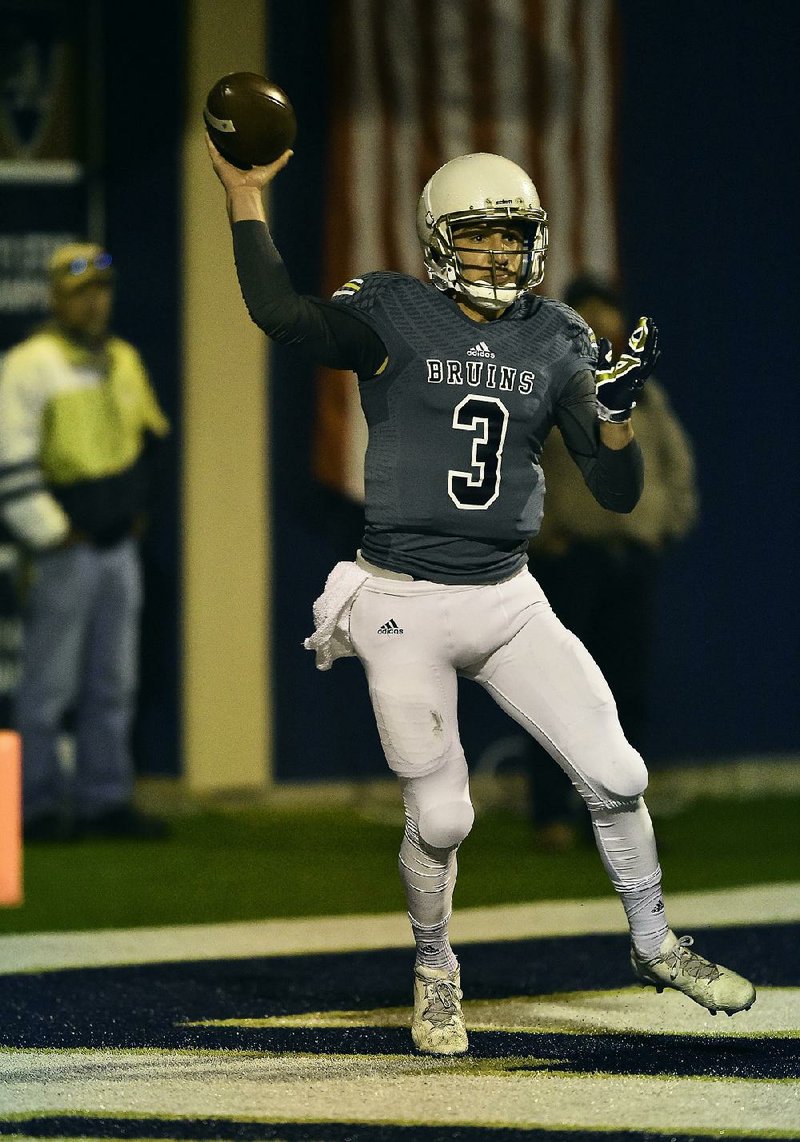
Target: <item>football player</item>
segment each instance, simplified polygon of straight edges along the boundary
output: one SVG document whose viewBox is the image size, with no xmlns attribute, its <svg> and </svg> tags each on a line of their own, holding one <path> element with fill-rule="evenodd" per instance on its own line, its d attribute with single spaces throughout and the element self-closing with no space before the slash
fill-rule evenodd
<svg viewBox="0 0 800 1142">
<path fill-rule="evenodd" d="M 244 172 L 226 162 L 208 140 L 213 167 L 226 190 L 237 270 L 245 303 L 254 322 L 275 341 L 304 345 L 320 364 L 356 372 L 369 435 L 365 464 L 365 533 L 355 560 L 336 565 L 314 609 L 316 632 L 306 643 L 324 670 L 338 655 L 355 653 L 362 661 L 386 760 L 400 780 L 407 819 L 398 861 L 416 946 L 412 1037 L 420 1051 L 447 1056 L 467 1051 L 459 964 L 447 938 L 459 846 L 474 824 L 467 769 L 456 720 L 457 676 L 474 679 L 561 764 L 588 805 L 601 858 L 623 905 L 630 925 L 632 971 L 644 983 L 678 989 L 713 1013 L 749 1009 L 756 995 L 749 981 L 695 953 L 690 936 L 678 938 L 667 924 L 652 825 L 642 796 L 648 780 L 643 760 L 624 737 L 608 684 L 582 644 L 559 623 L 527 566 L 527 545 L 540 526 L 545 488 L 538 459 L 547 433 L 556 424 L 594 497 L 608 510 L 630 512 L 641 494 L 644 467 L 630 416 L 658 352 L 653 320 L 641 318 L 619 360 L 566 305 L 531 292 L 542 281 L 548 242 L 547 218 L 530 177 L 514 163 L 492 154 L 467 154 L 445 164 L 429 180 L 419 200 L 417 227 L 430 283 L 399 273 L 374 272 L 349 280 L 328 300 L 297 296 L 268 231 L 262 192 L 292 156 Z M 625 598 L 608 597 L 607 604 L 625 622 Z"/>
</svg>

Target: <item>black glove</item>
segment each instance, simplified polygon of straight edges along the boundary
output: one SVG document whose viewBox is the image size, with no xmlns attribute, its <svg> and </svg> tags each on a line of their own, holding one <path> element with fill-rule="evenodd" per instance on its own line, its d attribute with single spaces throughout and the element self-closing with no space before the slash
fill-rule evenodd
<svg viewBox="0 0 800 1142">
<path fill-rule="evenodd" d="M 598 341 L 599 358 L 596 373 L 596 386 L 598 405 L 598 416 L 600 420 L 615 423 L 622 423 L 628 420 L 636 403 L 636 397 L 653 370 L 659 355 L 657 328 L 651 318 L 641 316 L 628 342 L 628 351 L 622 354 L 615 364 L 612 360 L 612 345 L 605 337 Z"/>
</svg>

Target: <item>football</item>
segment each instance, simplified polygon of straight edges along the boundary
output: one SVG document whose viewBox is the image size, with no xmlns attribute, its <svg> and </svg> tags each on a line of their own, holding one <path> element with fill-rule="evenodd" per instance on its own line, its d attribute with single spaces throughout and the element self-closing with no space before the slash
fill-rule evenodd
<svg viewBox="0 0 800 1142">
<path fill-rule="evenodd" d="M 224 158 L 241 169 L 271 163 L 294 143 L 297 128 L 295 114 L 289 99 L 282 89 L 259 74 L 247 72 L 237 72 L 222 76 L 209 91 L 203 114 L 209 136 Z"/>
</svg>

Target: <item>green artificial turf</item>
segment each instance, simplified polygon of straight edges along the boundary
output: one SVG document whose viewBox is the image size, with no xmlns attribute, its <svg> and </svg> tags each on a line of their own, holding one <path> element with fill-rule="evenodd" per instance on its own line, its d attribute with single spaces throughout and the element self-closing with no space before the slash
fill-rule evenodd
<svg viewBox="0 0 800 1142">
<path fill-rule="evenodd" d="M 258 809 L 206 812 L 172 818 L 170 839 L 163 842 L 88 842 L 28 846 L 25 855 L 25 904 L 19 908 L 0 908 L 0 933 L 88 929 L 234 921 L 328 914 L 385 912 L 405 909 L 396 869 L 400 822 L 368 820 L 352 808 L 291 810 Z M 696 803 L 678 815 L 655 820 L 666 893 L 800 879 L 800 798 L 769 798 L 749 802 L 716 800 Z M 507 811 L 492 810 L 479 816 L 472 834 L 459 851 L 458 907 L 613 895 L 595 850 L 588 846 L 560 856 L 534 852 L 528 821 Z"/>
</svg>

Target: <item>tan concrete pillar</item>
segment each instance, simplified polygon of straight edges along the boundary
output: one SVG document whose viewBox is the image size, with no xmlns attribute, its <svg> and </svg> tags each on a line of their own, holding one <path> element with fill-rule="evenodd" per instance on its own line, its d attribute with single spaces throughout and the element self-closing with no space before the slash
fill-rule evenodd
<svg viewBox="0 0 800 1142">
<path fill-rule="evenodd" d="M 265 0 L 188 0 L 187 120 L 183 146 L 183 330 L 184 394 L 181 427 L 183 446 L 183 635 L 182 639 L 184 776 L 188 790 L 198 793 L 269 786 L 271 777 L 271 720 L 268 649 L 270 641 L 268 600 L 270 584 L 267 391 L 267 341 L 248 318 L 236 281 L 223 192 L 211 169 L 205 147 L 202 111 L 206 94 L 216 79 L 230 71 L 265 71 Z"/>
</svg>

